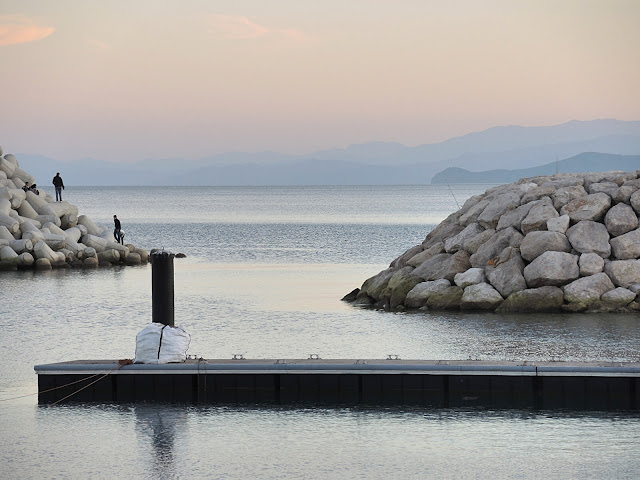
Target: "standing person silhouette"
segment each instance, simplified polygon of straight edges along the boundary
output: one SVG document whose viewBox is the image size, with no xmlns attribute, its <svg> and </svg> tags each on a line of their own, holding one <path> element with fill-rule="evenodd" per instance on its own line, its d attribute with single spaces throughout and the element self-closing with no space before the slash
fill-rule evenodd
<svg viewBox="0 0 640 480">
<path fill-rule="evenodd" d="M 62 201 L 62 191 L 65 187 L 62 179 L 59 172 L 57 172 L 55 178 L 54 176 L 52 182 L 55 188 L 56 200 L 57 201 Z"/>
<path fill-rule="evenodd" d="M 114 231 L 113 233 L 114 237 L 118 243 L 120 243 L 124 244 L 124 239 L 123 241 L 124 236 L 122 233 L 121 228 L 121 224 L 119 220 L 116 215 L 113 216 L 114 220 Z"/>
</svg>

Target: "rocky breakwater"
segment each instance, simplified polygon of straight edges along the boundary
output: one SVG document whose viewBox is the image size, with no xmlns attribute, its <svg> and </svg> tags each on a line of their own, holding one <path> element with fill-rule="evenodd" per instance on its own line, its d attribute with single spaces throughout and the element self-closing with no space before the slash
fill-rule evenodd
<svg viewBox="0 0 640 480">
<path fill-rule="evenodd" d="M 633 172 L 614 172 L 579 174 L 563 174 L 522 179 L 514 183 L 495 187 L 468 199 L 460 210 L 452 214 L 430 232 L 422 243 L 411 248 L 393 261 L 388 268 L 365 281 L 360 289 L 356 289 L 342 299 L 353 304 L 391 310 L 474 310 L 504 312 L 595 311 L 640 311 L 640 227 L 640 170 Z"/>
<path fill-rule="evenodd" d="M 110 229 L 97 225 L 89 218 L 84 215 L 78 215 L 78 207 L 64 201 L 56 202 L 52 196 L 41 191 L 37 193 L 22 188 L 26 185 L 33 185 L 35 181 L 34 177 L 21 169 L 15 156 L 11 154 L 4 155 L 0 146 L 0 270 L 33 269 L 48 269 L 60 267 L 92 268 L 117 264 L 136 265 L 148 263 L 149 253 L 130 244 L 124 245 L 116 243 Z"/>
</svg>

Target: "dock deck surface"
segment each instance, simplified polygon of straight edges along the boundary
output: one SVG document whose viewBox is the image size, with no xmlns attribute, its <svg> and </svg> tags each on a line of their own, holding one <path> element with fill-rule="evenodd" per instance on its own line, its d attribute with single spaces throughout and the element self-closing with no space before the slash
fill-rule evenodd
<svg viewBox="0 0 640 480">
<path fill-rule="evenodd" d="M 315 404 L 420 405 L 434 407 L 466 406 L 498 408 L 559 408 L 605 410 L 640 410 L 640 362 L 561 362 L 445 360 L 359 359 L 202 359 L 166 364 L 120 364 L 118 360 L 78 360 L 34 366 L 38 377 L 39 403 L 54 403 L 64 400 L 92 402 L 132 402 L 145 401 L 211 403 L 278 404 L 295 403 Z"/>
<path fill-rule="evenodd" d="M 551 376 L 555 375 L 590 376 L 640 376 L 640 362 L 561 362 L 450 360 L 357 359 L 189 359 L 184 362 L 163 364 L 132 364 L 122 366 L 115 374 L 157 374 L 165 372 L 173 374 L 214 373 L 234 372 L 239 373 L 317 373 L 400 374 L 398 373 L 437 375 L 441 374 L 456 375 L 494 375 Z M 45 375 L 60 374 L 81 374 L 113 369 L 119 367 L 118 360 L 74 360 L 70 361 L 35 366 L 36 373 Z"/>
</svg>

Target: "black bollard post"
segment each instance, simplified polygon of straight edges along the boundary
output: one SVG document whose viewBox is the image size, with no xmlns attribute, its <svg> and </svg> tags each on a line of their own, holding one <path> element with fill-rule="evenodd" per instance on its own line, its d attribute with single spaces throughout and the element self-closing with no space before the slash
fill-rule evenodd
<svg viewBox="0 0 640 480">
<path fill-rule="evenodd" d="M 173 264 L 174 254 L 164 251 L 155 252 L 151 255 L 152 271 L 152 321 L 173 327 L 174 325 L 174 268 Z"/>
</svg>

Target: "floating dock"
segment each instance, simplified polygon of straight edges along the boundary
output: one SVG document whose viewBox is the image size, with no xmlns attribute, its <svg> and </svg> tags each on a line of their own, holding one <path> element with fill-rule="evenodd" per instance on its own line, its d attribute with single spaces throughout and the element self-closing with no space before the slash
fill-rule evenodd
<svg viewBox="0 0 640 480">
<path fill-rule="evenodd" d="M 442 361 L 387 359 L 331 360 L 314 358 L 300 360 L 286 359 L 190 359 L 183 363 L 163 364 L 121 364 L 116 360 L 80 360 L 35 366 L 38 377 L 39 403 L 48 404 L 63 402 L 167 402 L 213 404 L 269 404 L 421 406 L 438 408 L 461 407 L 640 411 L 640 363 L 461 361 Z"/>
</svg>

